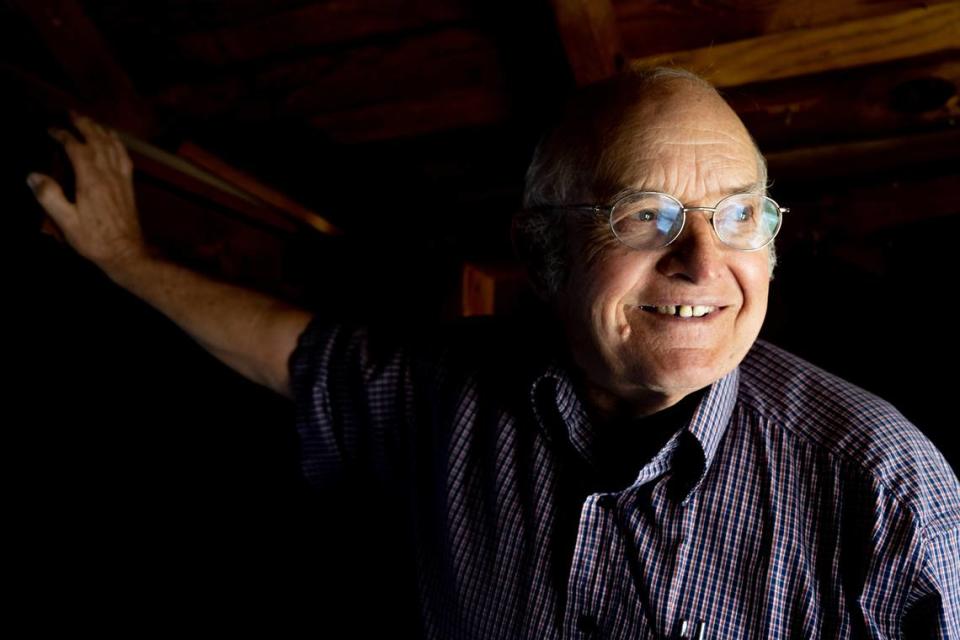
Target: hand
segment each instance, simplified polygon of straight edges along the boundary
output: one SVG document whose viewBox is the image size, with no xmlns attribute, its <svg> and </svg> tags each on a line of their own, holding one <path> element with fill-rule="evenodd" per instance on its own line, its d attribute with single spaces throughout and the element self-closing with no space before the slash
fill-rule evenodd
<svg viewBox="0 0 960 640">
<path fill-rule="evenodd" d="M 79 254 L 105 269 L 148 255 L 148 248 L 144 240 L 135 203 L 132 175 L 133 164 L 117 134 L 88 118 L 71 112 L 71 120 L 84 137 L 83 143 L 66 130 L 50 129 L 50 135 L 63 145 L 73 167 L 75 178 L 76 204 L 66 198 L 60 185 L 52 177 L 39 173 L 30 173 L 27 180 L 38 201 L 55 224 L 59 233 Z"/>
</svg>

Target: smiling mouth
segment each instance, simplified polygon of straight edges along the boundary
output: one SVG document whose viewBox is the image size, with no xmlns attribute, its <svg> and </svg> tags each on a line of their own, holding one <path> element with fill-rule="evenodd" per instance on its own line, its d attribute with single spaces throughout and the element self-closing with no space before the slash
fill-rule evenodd
<svg viewBox="0 0 960 640">
<path fill-rule="evenodd" d="M 670 316 L 681 318 L 699 318 L 710 315 L 724 308 L 722 307 L 699 305 L 672 305 L 660 306 L 640 305 L 639 308 L 644 311 L 657 315 Z"/>
</svg>

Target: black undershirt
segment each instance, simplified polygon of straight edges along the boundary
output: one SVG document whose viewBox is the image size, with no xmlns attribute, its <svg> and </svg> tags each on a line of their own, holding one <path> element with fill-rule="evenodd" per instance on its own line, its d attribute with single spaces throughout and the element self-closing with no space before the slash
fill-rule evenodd
<svg viewBox="0 0 960 640">
<path fill-rule="evenodd" d="M 654 414 L 641 418 L 620 419 L 600 425 L 595 425 L 593 451 L 596 491 L 619 491 L 631 485 L 642 467 L 650 461 L 676 432 L 687 426 L 707 389 L 705 388 L 688 395 L 675 405 Z"/>
<path fill-rule="evenodd" d="M 554 576 L 561 599 L 564 600 L 583 503 L 588 495 L 600 492 L 619 492 L 633 484 L 639 472 L 660 450 L 673 435 L 688 425 L 696 408 L 709 388 L 705 388 L 689 395 L 673 406 L 643 418 L 621 419 L 594 426 L 595 434 L 592 450 L 594 465 L 589 465 L 567 442 L 559 487 L 560 491 L 554 540 L 558 562 L 554 565 L 559 571 Z"/>
</svg>

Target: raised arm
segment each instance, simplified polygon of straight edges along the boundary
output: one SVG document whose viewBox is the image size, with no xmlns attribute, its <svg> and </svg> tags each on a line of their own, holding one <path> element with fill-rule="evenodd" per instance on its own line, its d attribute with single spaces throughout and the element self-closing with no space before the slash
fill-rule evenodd
<svg viewBox="0 0 960 640">
<path fill-rule="evenodd" d="M 143 237 L 135 204 L 132 177 L 133 164 L 117 135 L 86 117 L 73 115 L 73 121 L 85 140 L 81 142 L 68 131 L 52 130 L 51 135 L 64 145 L 76 176 L 76 203 L 67 200 L 59 184 L 49 176 L 32 172 L 27 179 L 37 199 L 56 225 L 60 234 L 79 254 L 95 263 L 115 282 L 162 312 L 218 359 L 247 378 L 292 398 L 287 363 L 300 335 L 310 320 L 310 313 L 264 294 L 205 276 L 161 257 L 147 245 Z"/>
</svg>

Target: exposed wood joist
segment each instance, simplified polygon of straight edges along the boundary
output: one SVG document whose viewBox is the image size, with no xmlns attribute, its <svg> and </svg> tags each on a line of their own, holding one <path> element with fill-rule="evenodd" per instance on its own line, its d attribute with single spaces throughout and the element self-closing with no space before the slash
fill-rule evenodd
<svg viewBox="0 0 960 640">
<path fill-rule="evenodd" d="M 887 15 L 809 29 L 802 29 L 693 50 L 672 52 L 630 60 L 630 66 L 674 65 L 687 68 L 702 74 L 717 86 L 726 87 L 854 67 L 935 53 L 960 48 L 960 2 L 951 2 Z"/>
<path fill-rule="evenodd" d="M 617 0 L 613 6 L 627 57 L 637 58 L 673 51 L 696 49 L 708 43 L 716 45 L 799 29 L 809 29 L 896 13 L 910 8 L 939 4 L 949 0 L 925 0 L 921 2 L 898 0 L 817 0 L 809 2 L 758 0 L 669 0 Z"/>
<path fill-rule="evenodd" d="M 473 102 L 481 108 L 491 103 L 506 104 L 506 91 L 496 44 L 486 35 L 471 29 L 451 28 L 425 34 L 418 34 L 390 43 L 370 44 L 342 51 L 307 56 L 297 61 L 268 65 L 252 74 L 238 70 L 209 84 L 199 83 L 172 86 L 157 96 L 157 103 L 194 118 L 228 117 L 245 122 L 255 122 L 283 118 L 317 118 L 316 124 L 330 123 L 334 131 L 354 129 L 352 122 L 366 120 L 364 113 L 383 113 L 383 119 L 373 123 L 370 139 L 389 137 L 392 129 L 400 137 L 422 132 L 422 124 L 410 129 L 402 125 L 404 108 L 430 102 L 429 111 L 450 111 L 437 122 L 452 128 L 501 115 L 475 115 L 462 110 Z M 475 94 L 475 99 L 464 101 L 463 94 Z"/>
<path fill-rule="evenodd" d="M 241 187 L 243 193 L 255 198 L 265 205 L 276 209 L 285 215 L 294 217 L 312 228 L 329 235 L 338 235 L 341 231 L 322 216 L 274 189 L 262 183 L 254 177 L 230 165 L 211 153 L 187 141 L 178 150 L 177 155 L 208 171 L 231 186 Z"/>
<path fill-rule="evenodd" d="M 883 171 L 905 169 L 911 166 L 942 162 L 957 166 L 960 161 L 960 130 L 955 129 L 948 131 L 890 138 L 802 148 L 766 154 L 770 175 L 775 179 L 779 176 L 792 182 L 815 180 L 846 176 L 861 176 Z"/>
<path fill-rule="evenodd" d="M 907 134 L 952 129 L 960 119 L 960 50 L 956 51 L 835 72 L 749 85 L 724 91 L 725 97 L 743 120 L 764 151 L 794 147 L 872 138 L 883 138 Z"/>
<path fill-rule="evenodd" d="M 292 234 L 298 228 L 291 222 L 295 219 L 329 235 L 339 231 L 325 219 L 194 145 L 185 146 L 195 159 L 207 164 L 206 169 L 148 143 L 145 139 L 156 130 L 151 106 L 138 95 L 126 74 L 114 60 L 96 27 L 75 0 L 57 0 L 46 4 L 21 2 L 17 5 L 37 28 L 51 52 L 86 99 L 82 101 L 74 99 L 68 92 L 52 87 L 28 74 L 8 69 L 21 85 L 27 85 L 32 98 L 37 99 L 49 110 L 72 108 L 95 118 L 117 130 L 130 153 L 138 170 L 193 195 L 205 197 L 226 211 L 233 212 L 274 230 Z"/>
<path fill-rule="evenodd" d="M 622 67 L 624 60 L 621 41 L 610 0 L 551 0 L 557 28 L 565 50 L 568 63 L 577 85 L 582 86 L 613 75 Z"/>
</svg>

